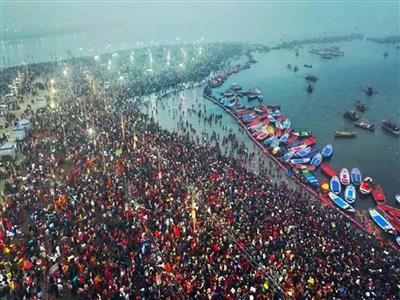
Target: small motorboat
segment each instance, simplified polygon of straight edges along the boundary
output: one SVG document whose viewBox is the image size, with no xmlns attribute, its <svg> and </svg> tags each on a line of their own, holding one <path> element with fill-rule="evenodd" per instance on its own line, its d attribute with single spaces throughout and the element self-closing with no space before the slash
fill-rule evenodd
<svg viewBox="0 0 400 300">
<path fill-rule="evenodd" d="M 313 92 L 313 88 L 311 84 L 307 84 L 306 89 L 308 93 L 312 93 Z"/>
<path fill-rule="evenodd" d="M 296 141 L 298 140 L 298 137 L 293 135 L 292 136 L 291 135 L 285 144 L 287 145 L 291 145 Z"/>
<path fill-rule="evenodd" d="M 370 185 L 371 189 L 372 199 L 379 203 L 384 203 L 386 199 L 386 198 L 382 189 L 381 186 L 375 183 L 371 183 Z"/>
<path fill-rule="evenodd" d="M 400 203 L 400 194 L 396 194 L 395 197 L 395 199 L 399 205 Z"/>
<path fill-rule="evenodd" d="M 309 147 L 307 147 L 299 151 L 294 155 L 297 157 L 303 157 L 307 155 L 311 150 L 311 148 Z"/>
<path fill-rule="evenodd" d="M 314 187 L 319 187 L 319 182 L 317 178 L 315 176 L 311 171 L 306 169 L 302 171 L 304 177 L 308 184 Z"/>
<path fill-rule="evenodd" d="M 310 137 L 304 140 L 303 141 L 304 144 L 308 146 L 310 146 L 316 143 L 317 139 L 316 137 Z"/>
<path fill-rule="evenodd" d="M 355 111 L 348 111 L 346 110 L 343 114 L 344 117 L 352 121 L 356 121 L 359 120 L 359 117 Z"/>
<path fill-rule="evenodd" d="M 322 150 L 321 153 L 323 158 L 328 158 L 332 156 L 333 152 L 333 146 L 331 144 L 327 144 Z"/>
<path fill-rule="evenodd" d="M 365 90 L 366 94 L 369 96 L 373 95 L 374 94 L 374 90 L 371 85 L 372 84 L 368 84 L 366 89 Z"/>
<path fill-rule="evenodd" d="M 333 193 L 338 194 L 341 192 L 341 184 L 338 177 L 337 176 L 333 176 L 330 181 L 330 188 Z"/>
<path fill-rule="evenodd" d="M 365 112 L 366 111 L 366 107 L 365 104 L 357 100 L 356 105 L 356 107 L 357 111 L 361 112 Z"/>
<path fill-rule="evenodd" d="M 269 134 L 269 133 L 265 131 L 263 132 L 256 137 L 257 140 L 260 141 L 261 141 L 267 138 Z"/>
<path fill-rule="evenodd" d="M 367 121 L 355 121 L 354 124 L 356 126 L 370 131 L 374 131 L 375 129 L 375 124 L 371 122 Z"/>
<path fill-rule="evenodd" d="M 352 138 L 357 136 L 357 132 L 351 131 L 336 131 L 335 133 L 335 137 L 341 137 L 348 138 Z"/>
<path fill-rule="evenodd" d="M 294 156 L 295 152 L 291 151 L 290 151 L 286 153 L 285 153 L 283 157 L 283 161 L 287 162 Z"/>
<path fill-rule="evenodd" d="M 289 135 L 288 133 L 284 133 L 280 138 L 279 141 L 280 143 L 284 143 L 288 140 L 289 136 Z"/>
<path fill-rule="evenodd" d="M 360 185 L 362 180 L 362 178 L 360 170 L 357 168 L 353 168 L 351 171 L 351 180 L 354 185 Z"/>
<path fill-rule="evenodd" d="M 322 160 L 322 156 L 321 153 L 318 152 L 312 159 L 310 163 L 310 165 L 312 165 L 316 167 L 317 167 L 321 164 Z"/>
<path fill-rule="evenodd" d="M 310 158 L 298 158 L 296 159 L 292 159 L 289 161 L 293 164 L 304 164 L 310 162 Z"/>
<path fill-rule="evenodd" d="M 350 204 L 355 202 L 356 198 L 356 191 L 355 186 L 350 184 L 350 185 L 347 186 L 344 193 L 345 200 Z"/>
<path fill-rule="evenodd" d="M 311 137 L 312 135 L 312 131 L 294 131 L 293 134 L 294 135 L 300 138 Z"/>
<path fill-rule="evenodd" d="M 340 182 L 344 185 L 348 185 L 350 182 L 350 173 L 347 168 L 343 168 L 340 172 L 339 174 Z"/>
<path fill-rule="evenodd" d="M 305 78 L 306 80 L 311 82 L 315 82 L 317 81 L 317 77 L 313 75 L 309 74 L 305 76 Z"/>
<path fill-rule="evenodd" d="M 354 213 L 355 211 L 355 209 L 340 197 L 335 194 L 331 192 L 328 193 L 328 194 L 332 202 L 338 206 L 340 208 L 345 211 L 350 213 Z"/>
<path fill-rule="evenodd" d="M 360 192 L 365 195 L 370 193 L 371 192 L 371 188 L 372 178 L 370 177 L 366 177 L 361 183 L 360 188 Z"/>
<path fill-rule="evenodd" d="M 378 210 L 374 208 L 370 208 L 369 211 L 370 216 L 381 229 L 388 233 L 393 234 L 395 230 L 394 229 L 392 225 L 389 222 Z"/>
<path fill-rule="evenodd" d="M 277 140 L 275 136 L 272 136 L 268 138 L 263 142 L 263 144 L 268 145 L 272 144 L 274 141 L 275 140 Z"/>
<path fill-rule="evenodd" d="M 336 175 L 336 170 L 332 168 L 332 167 L 325 163 L 321 163 L 320 166 L 321 170 L 326 176 L 331 177 L 337 176 Z"/>
<path fill-rule="evenodd" d="M 389 132 L 395 135 L 399 136 L 400 134 L 400 130 L 399 126 L 394 123 L 390 121 L 384 120 L 382 120 L 382 125 L 383 129 L 384 129 Z"/>
<path fill-rule="evenodd" d="M 287 129 L 290 128 L 291 124 L 291 123 L 290 119 L 286 119 L 283 123 L 283 129 Z"/>
<path fill-rule="evenodd" d="M 282 131 L 283 127 L 283 124 L 279 121 L 278 120 L 275 122 L 275 126 L 277 129 L 281 129 Z"/>
<path fill-rule="evenodd" d="M 312 68 L 312 65 L 308 64 L 304 64 L 304 67 L 308 68 Z"/>
<path fill-rule="evenodd" d="M 296 153 L 306 148 L 306 145 L 302 144 L 297 145 L 299 146 L 295 146 L 289 149 L 289 151 L 292 151 Z"/>
</svg>

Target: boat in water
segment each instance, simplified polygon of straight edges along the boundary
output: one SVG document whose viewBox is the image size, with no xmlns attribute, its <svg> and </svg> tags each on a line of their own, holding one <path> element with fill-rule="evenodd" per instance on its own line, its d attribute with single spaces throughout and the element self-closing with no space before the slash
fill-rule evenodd
<svg viewBox="0 0 400 300">
<path fill-rule="evenodd" d="M 353 168 L 351 171 L 351 180 L 354 185 L 360 185 L 362 180 L 362 178 L 360 170 L 357 168 Z"/>
<path fill-rule="evenodd" d="M 283 159 L 286 163 L 287 162 L 294 156 L 295 152 L 294 151 L 290 151 L 286 153 L 285 153 L 283 157 Z"/>
<path fill-rule="evenodd" d="M 370 193 L 371 192 L 371 188 L 372 178 L 370 177 L 366 177 L 361 183 L 360 188 L 360 192 L 365 195 Z"/>
<path fill-rule="evenodd" d="M 330 188 L 333 193 L 338 194 L 341 192 L 341 184 L 338 177 L 337 176 L 333 176 L 330 181 Z"/>
<path fill-rule="evenodd" d="M 381 229 L 386 232 L 392 234 L 394 233 L 394 229 L 392 225 L 389 222 L 378 210 L 374 208 L 370 208 L 369 211 L 370 216 Z"/>
<path fill-rule="evenodd" d="M 306 89 L 308 93 L 312 93 L 313 92 L 313 88 L 311 84 L 307 84 Z"/>
<path fill-rule="evenodd" d="M 329 177 L 332 177 L 336 176 L 336 170 L 327 164 L 325 163 L 321 163 L 320 166 L 322 172 Z"/>
<path fill-rule="evenodd" d="M 294 135 L 300 138 L 311 137 L 312 135 L 312 131 L 294 131 L 293 134 Z"/>
<path fill-rule="evenodd" d="M 347 168 L 343 168 L 340 172 L 339 174 L 340 182 L 344 185 L 348 185 L 350 182 L 350 173 Z"/>
<path fill-rule="evenodd" d="M 312 65 L 308 64 L 304 64 L 304 67 L 308 68 L 312 68 Z"/>
<path fill-rule="evenodd" d="M 310 158 L 295 158 L 297 159 L 292 159 L 289 161 L 293 164 L 305 164 L 310 162 Z"/>
<path fill-rule="evenodd" d="M 373 95 L 374 93 L 374 89 L 373 89 L 371 84 L 368 84 L 365 90 L 365 93 L 369 96 Z"/>
<path fill-rule="evenodd" d="M 306 80 L 311 82 L 315 82 L 317 81 L 317 77 L 315 75 L 307 74 L 305 77 Z"/>
<path fill-rule="evenodd" d="M 317 167 L 321 164 L 322 160 L 322 156 L 321 153 L 318 152 L 312 159 L 310 163 L 310 165 Z"/>
<path fill-rule="evenodd" d="M 302 171 L 303 175 L 303 176 L 308 184 L 314 187 L 319 187 L 319 182 L 318 180 L 312 172 L 312 171 L 306 169 Z"/>
<path fill-rule="evenodd" d="M 400 203 L 400 194 L 396 194 L 395 197 L 395 199 L 399 205 Z"/>
<path fill-rule="evenodd" d="M 335 137 L 352 138 L 357 136 L 357 132 L 351 131 L 337 131 L 339 130 L 335 131 Z"/>
<path fill-rule="evenodd" d="M 370 131 L 374 131 L 375 129 L 375 124 L 371 122 L 367 121 L 355 121 L 354 124 L 356 126 Z"/>
<path fill-rule="evenodd" d="M 365 112 L 366 111 L 366 107 L 364 103 L 363 103 L 358 100 L 356 102 L 356 107 L 357 111 L 361 112 Z"/>
<path fill-rule="evenodd" d="M 323 158 L 328 158 L 332 156 L 333 152 L 333 146 L 330 144 L 328 144 L 322 149 L 321 154 Z"/>
<path fill-rule="evenodd" d="M 370 185 L 371 189 L 372 199 L 378 203 L 384 203 L 386 199 L 386 198 L 384 194 L 383 190 L 380 185 L 379 185 L 375 183 L 371 183 Z"/>
<path fill-rule="evenodd" d="M 302 157 L 306 156 L 309 152 L 310 154 L 311 148 L 309 147 L 307 147 L 299 151 L 294 155 L 297 157 Z"/>
<path fill-rule="evenodd" d="M 384 129 L 389 132 L 395 135 L 399 136 L 400 134 L 400 130 L 399 126 L 392 122 L 387 120 L 382 120 L 382 125 L 383 129 Z"/>
<path fill-rule="evenodd" d="M 355 186 L 350 184 L 350 185 L 347 186 L 344 193 L 345 200 L 350 204 L 355 202 L 356 198 L 356 190 Z"/>
<path fill-rule="evenodd" d="M 348 111 L 346 110 L 343 114 L 343 116 L 347 119 L 352 120 L 350 121 L 355 121 L 359 120 L 359 118 L 358 114 L 354 111 Z"/>
<path fill-rule="evenodd" d="M 345 211 L 350 213 L 354 213 L 355 211 L 355 209 L 340 197 L 335 194 L 331 192 L 328 193 L 328 194 L 332 202 L 338 206 L 340 208 Z"/>
</svg>

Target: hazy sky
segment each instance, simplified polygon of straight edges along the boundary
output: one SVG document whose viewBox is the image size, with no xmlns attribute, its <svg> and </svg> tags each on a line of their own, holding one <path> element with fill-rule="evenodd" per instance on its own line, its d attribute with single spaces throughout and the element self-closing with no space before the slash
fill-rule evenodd
<svg viewBox="0 0 400 300">
<path fill-rule="evenodd" d="M 23 23 L 28 24 L 47 23 L 52 24 L 69 22 L 101 22 L 107 19 L 119 21 L 124 24 L 124 34 L 129 34 L 133 39 L 146 37 L 156 40 L 172 39 L 177 36 L 187 40 L 200 38 L 211 39 L 258 41 L 276 40 L 278 38 L 294 38 L 324 33 L 328 34 L 347 33 L 357 31 L 370 35 L 390 34 L 399 32 L 399 1 L 304 1 L 264 1 L 218 2 L 158 1 L 153 3 L 120 1 L 115 2 L 95 1 L 20 1 L 8 1 L 0 0 L 2 4 L 1 22 L 3 27 Z"/>
</svg>

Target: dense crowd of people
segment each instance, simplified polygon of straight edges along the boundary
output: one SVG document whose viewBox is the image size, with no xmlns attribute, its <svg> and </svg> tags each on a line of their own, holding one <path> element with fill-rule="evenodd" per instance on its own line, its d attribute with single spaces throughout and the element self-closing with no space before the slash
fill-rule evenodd
<svg viewBox="0 0 400 300">
<path fill-rule="evenodd" d="M 57 79 L 58 98 L 56 108 L 37 113 L 31 112 L 32 131 L 21 147 L 26 159 L 21 165 L 8 168 L 9 181 L 6 186 L 6 201 L 1 211 L 0 240 L 0 296 L 11 299 L 69 298 L 74 299 L 281 299 L 400 299 L 400 258 L 394 250 L 385 248 L 334 210 L 310 199 L 302 190 L 277 183 L 263 174 L 256 174 L 247 170 L 240 161 L 230 156 L 224 156 L 219 145 L 198 145 L 190 137 L 190 131 L 178 134 L 161 129 L 151 117 L 141 112 L 141 100 L 132 100 L 130 85 L 112 87 L 106 91 L 93 87 L 93 79 L 86 79 L 78 65 L 69 65 L 70 77 Z M 216 114 L 209 121 L 219 122 Z"/>
</svg>

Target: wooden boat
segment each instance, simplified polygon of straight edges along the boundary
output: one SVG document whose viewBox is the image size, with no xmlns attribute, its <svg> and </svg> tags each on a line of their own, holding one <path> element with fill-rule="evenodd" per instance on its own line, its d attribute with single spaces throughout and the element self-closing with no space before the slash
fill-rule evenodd
<svg viewBox="0 0 400 300">
<path fill-rule="evenodd" d="M 285 144 L 288 145 L 289 145 L 293 144 L 297 139 L 298 141 L 298 137 L 293 135 L 292 136 L 291 135 Z"/>
<path fill-rule="evenodd" d="M 272 136 L 268 138 L 263 142 L 263 144 L 268 145 L 272 144 L 272 142 L 277 138 L 274 136 Z"/>
<path fill-rule="evenodd" d="M 283 124 L 279 121 L 278 120 L 275 122 L 275 126 L 277 129 L 281 129 L 282 131 L 283 127 Z"/>
<path fill-rule="evenodd" d="M 318 180 L 313 173 L 309 170 L 303 170 L 302 172 L 304 177 L 308 184 L 312 186 L 317 187 L 319 186 L 319 182 Z"/>
<path fill-rule="evenodd" d="M 301 151 L 296 152 L 295 156 L 298 157 L 303 157 L 307 155 L 311 150 L 311 148 L 310 147 L 306 147 L 306 148 L 299 150 Z"/>
<path fill-rule="evenodd" d="M 346 110 L 343 114 L 344 117 L 352 121 L 355 121 L 359 120 L 359 115 L 354 111 L 348 111 Z"/>
<path fill-rule="evenodd" d="M 350 185 L 347 186 L 344 193 L 344 197 L 347 202 L 350 203 L 350 204 L 355 202 L 356 198 L 356 191 L 355 186 L 350 184 Z"/>
<path fill-rule="evenodd" d="M 347 168 L 343 168 L 340 172 L 339 174 L 340 182 L 344 185 L 348 185 L 350 182 L 350 174 Z"/>
<path fill-rule="evenodd" d="M 360 192 L 363 194 L 369 194 L 371 192 L 371 188 L 372 178 L 370 177 L 366 177 L 361 183 L 360 188 Z"/>
<path fill-rule="evenodd" d="M 267 138 L 269 134 L 268 132 L 264 131 L 255 138 L 259 141 L 261 141 Z"/>
<path fill-rule="evenodd" d="M 341 192 L 341 184 L 338 177 L 337 176 L 333 176 L 330 181 L 330 188 L 333 193 L 338 194 Z"/>
<path fill-rule="evenodd" d="M 288 140 L 289 136 L 289 135 L 288 133 L 284 133 L 280 138 L 279 141 L 280 143 L 284 143 Z"/>
<path fill-rule="evenodd" d="M 357 168 L 353 168 L 351 171 L 351 180 L 354 185 L 360 185 L 362 180 L 362 178 L 360 170 Z"/>
<path fill-rule="evenodd" d="M 277 138 L 280 138 L 282 135 L 282 129 L 281 128 L 277 128 L 275 131 L 275 134 Z"/>
<path fill-rule="evenodd" d="M 310 137 L 304 140 L 303 141 L 304 144 L 308 146 L 310 146 L 316 143 L 317 139 L 316 137 Z"/>
<path fill-rule="evenodd" d="M 354 124 L 356 126 L 370 131 L 374 131 L 375 129 L 375 124 L 371 123 L 373 122 L 365 121 L 355 121 Z"/>
<path fill-rule="evenodd" d="M 400 203 L 400 194 L 397 194 L 396 193 L 395 198 L 399 205 Z"/>
<path fill-rule="evenodd" d="M 291 123 L 290 119 L 286 119 L 283 123 L 283 129 L 287 129 L 290 128 L 291 124 Z"/>
<path fill-rule="evenodd" d="M 275 130 L 273 126 L 269 125 L 266 127 L 267 132 L 271 135 L 274 135 L 275 134 Z"/>
<path fill-rule="evenodd" d="M 379 203 L 384 203 L 386 199 L 384 193 L 382 189 L 379 185 L 375 183 L 371 183 L 370 185 L 371 189 L 372 199 Z"/>
<path fill-rule="evenodd" d="M 328 144 L 322 149 L 321 154 L 323 158 L 326 158 L 331 157 L 333 153 L 333 146 L 330 144 Z"/>
<path fill-rule="evenodd" d="M 363 103 L 358 100 L 357 99 L 356 106 L 357 111 L 361 112 L 365 112 L 366 111 L 366 107 L 364 103 Z"/>
<path fill-rule="evenodd" d="M 377 209 L 371 208 L 369 209 L 369 213 L 371 217 L 380 228 L 384 231 L 392 234 L 394 233 L 394 229 L 393 227 L 389 222 Z"/>
<path fill-rule="evenodd" d="M 283 157 L 283 161 L 287 162 L 294 156 L 295 152 L 293 151 L 289 151 L 285 153 Z"/>
<path fill-rule="evenodd" d="M 325 163 L 321 163 L 320 166 L 322 172 L 329 177 L 332 177 L 336 176 L 336 170 L 327 164 Z"/>
<path fill-rule="evenodd" d="M 309 162 L 310 160 L 310 158 L 295 158 L 297 159 L 292 159 L 289 161 L 293 164 L 304 164 Z"/>
<path fill-rule="evenodd" d="M 328 193 L 328 194 L 332 202 L 338 206 L 340 208 L 345 211 L 350 213 L 354 213 L 355 211 L 355 209 L 340 197 L 335 194 L 331 192 Z"/>
<path fill-rule="evenodd" d="M 311 159 L 319 152 L 318 149 L 314 149 L 312 148 L 310 152 L 303 157 L 307 157 Z"/>
<path fill-rule="evenodd" d="M 292 151 L 296 153 L 306 148 L 306 145 L 302 144 L 299 145 L 291 148 L 290 147 L 289 151 Z"/>
<path fill-rule="evenodd" d="M 298 170 L 304 170 L 313 171 L 316 169 L 314 168 L 316 167 L 305 164 L 292 164 L 293 167 Z"/>
<path fill-rule="evenodd" d="M 312 165 L 316 167 L 320 165 L 322 161 L 322 157 L 321 153 L 317 153 L 312 159 L 310 163 Z"/>
<path fill-rule="evenodd" d="M 295 131 L 294 130 L 293 135 L 300 137 L 298 138 L 303 138 L 312 136 L 312 131 Z"/>
<path fill-rule="evenodd" d="M 381 204 L 377 204 L 377 207 L 384 215 L 395 228 L 398 231 L 400 231 L 400 209 L 395 208 L 387 205 Z"/>
<path fill-rule="evenodd" d="M 312 68 L 312 65 L 306 64 L 304 64 L 304 67 L 311 68 Z"/>
<path fill-rule="evenodd" d="M 395 135 L 399 136 L 400 134 L 400 130 L 399 126 L 398 126 L 394 123 L 386 120 L 382 120 L 382 125 L 383 129 L 384 129 L 389 132 Z"/>
<path fill-rule="evenodd" d="M 335 137 L 340 137 L 349 138 L 356 137 L 357 133 L 358 132 L 348 131 L 335 131 Z"/>
</svg>

